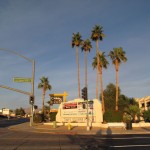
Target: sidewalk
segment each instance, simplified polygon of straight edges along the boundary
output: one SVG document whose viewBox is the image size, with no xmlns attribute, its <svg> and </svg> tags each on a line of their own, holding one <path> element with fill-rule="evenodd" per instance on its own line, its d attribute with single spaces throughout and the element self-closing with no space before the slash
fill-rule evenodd
<svg viewBox="0 0 150 150">
<path fill-rule="evenodd" d="M 10 130 L 14 130 L 30 132 L 44 133 L 57 134 L 70 134 L 75 135 L 73 134 L 83 135 L 81 134 L 88 135 L 103 135 L 120 134 L 150 134 L 150 127 L 142 128 L 136 127 L 138 128 L 134 128 L 131 130 L 126 130 L 122 128 L 113 127 L 111 128 L 106 128 L 94 127 L 89 131 L 88 132 L 86 127 L 72 127 L 69 131 L 67 126 L 59 126 L 55 128 L 52 128 L 54 127 L 50 125 L 36 124 L 32 125 L 34 126 L 30 126 L 29 123 L 24 123 L 22 124 L 16 125 L 9 127 Z"/>
</svg>

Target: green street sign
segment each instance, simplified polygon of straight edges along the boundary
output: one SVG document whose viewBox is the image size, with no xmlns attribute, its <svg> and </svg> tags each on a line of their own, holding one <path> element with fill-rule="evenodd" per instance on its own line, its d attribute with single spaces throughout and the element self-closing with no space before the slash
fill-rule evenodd
<svg viewBox="0 0 150 150">
<path fill-rule="evenodd" d="M 31 78 L 24 78 L 18 77 L 14 77 L 13 80 L 13 82 L 30 82 L 31 84 L 32 80 Z"/>
</svg>

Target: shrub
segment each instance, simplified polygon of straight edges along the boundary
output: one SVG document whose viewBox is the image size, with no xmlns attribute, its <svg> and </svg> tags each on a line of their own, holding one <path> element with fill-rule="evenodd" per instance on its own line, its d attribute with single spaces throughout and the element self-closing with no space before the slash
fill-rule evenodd
<svg viewBox="0 0 150 150">
<path fill-rule="evenodd" d="M 118 111 L 108 110 L 104 113 L 104 121 L 107 122 L 122 122 L 122 114 L 123 116 L 122 112 Z"/>
<path fill-rule="evenodd" d="M 37 114 L 33 116 L 33 122 L 36 123 L 41 123 L 42 121 L 42 114 Z"/>
<path fill-rule="evenodd" d="M 145 122 L 150 122 L 150 110 L 148 110 L 143 113 L 143 117 Z"/>
<path fill-rule="evenodd" d="M 139 119 L 140 114 L 140 110 L 138 106 L 136 105 L 129 105 L 128 107 L 123 110 L 132 117 L 132 122 L 134 122 L 134 123 L 139 121 L 137 120 L 136 119 L 137 116 Z"/>
<path fill-rule="evenodd" d="M 56 121 L 56 116 L 57 112 L 51 112 L 50 115 L 50 121 Z"/>
<path fill-rule="evenodd" d="M 123 122 L 127 122 L 125 123 L 130 122 L 132 121 L 132 116 L 130 114 L 124 113 L 123 118 Z"/>
</svg>

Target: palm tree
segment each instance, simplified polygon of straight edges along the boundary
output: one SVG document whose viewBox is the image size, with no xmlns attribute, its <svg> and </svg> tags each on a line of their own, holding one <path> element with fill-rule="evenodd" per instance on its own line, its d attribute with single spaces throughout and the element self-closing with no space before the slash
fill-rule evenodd
<svg viewBox="0 0 150 150">
<path fill-rule="evenodd" d="M 83 52 L 84 50 L 84 54 L 85 68 L 85 86 L 88 90 L 88 84 L 87 75 L 88 77 L 87 72 L 87 53 L 89 50 L 89 53 L 92 47 L 91 42 L 89 39 L 85 39 L 87 40 L 83 41 L 81 49 L 82 49 Z"/>
<path fill-rule="evenodd" d="M 47 90 L 51 90 L 52 88 L 52 87 L 49 83 L 49 82 L 48 78 L 43 76 L 44 77 L 40 78 L 40 82 L 41 81 L 38 85 L 38 88 L 41 89 L 42 89 L 42 112 L 44 115 L 44 105 L 45 95 Z"/>
<path fill-rule="evenodd" d="M 81 46 L 82 41 L 80 33 L 78 31 L 77 35 L 76 33 L 73 33 L 72 40 L 72 49 L 75 45 L 76 49 L 76 58 L 77 68 L 77 72 L 78 86 L 78 96 L 80 99 L 80 69 L 79 62 L 79 58 L 78 54 L 79 56 L 78 51 L 78 47 Z"/>
<path fill-rule="evenodd" d="M 96 41 L 96 48 L 97 62 L 99 62 L 99 58 L 97 54 L 98 54 L 98 50 L 99 50 L 98 46 L 98 42 L 99 40 L 102 41 L 104 36 L 103 32 L 102 28 L 103 30 L 103 27 L 98 25 L 95 25 L 93 28 L 91 36 L 91 39 L 94 41 Z M 97 66 L 96 77 L 96 99 L 98 99 L 98 68 Z"/>
<path fill-rule="evenodd" d="M 130 105 L 123 110 L 128 114 L 132 116 L 132 120 L 134 124 L 136 120 L 135 118 L 140 116 L 140 107 L 139 109 L 138 105 Z"/>
<path fill-rule="evenodd" d="M 111 63 L 115 65 L 116 73 L 116 111 L 118 111 L 118 75 L 119 67 L 122 61 L 125 62 L 127 61 L 126 55 L 124 54 L 126 54 L 122 47 L 118 47 L 120 48 L 113 48 L 113 50 L 109 52 L 109 55 L 112 61 L 113 62 Z"/>
<path fill-rule="evenodd" d="M 105 111 L 105 105 L 104 100 L 103 87 L 102 76 L 102 72 L 103 68 L 106 69 L 107 69 L 107 67 L 109 63 L 106 58 L 105 53 L 105 52 L 100 53 L 99 51 L 98 55 L 99 59 L 99 67 L 98 67 L 100 75 L 100 79 L 101 93 L 102 106 L 103 114 Z M 94 59 L 92 64 L 93 68 L 96 68 L 97 66 L 97 56 L 92 59 Z"/>
</svg>

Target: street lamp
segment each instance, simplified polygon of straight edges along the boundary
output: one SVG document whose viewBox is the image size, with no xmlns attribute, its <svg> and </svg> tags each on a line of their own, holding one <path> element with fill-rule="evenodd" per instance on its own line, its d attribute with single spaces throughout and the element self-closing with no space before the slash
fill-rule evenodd
<svg viewBox="0 0 150 150">
<path fill-rule="evenodd" d="M 31 83 L 32 87 L 31 89 L 31 93 L 30 93 L 23 91 L 13 88 L 8 87 L 3 85 L 0 85 L 0 87 L 4 88 L 18 92 L 28 95 L 31 97 L 31 96 L 34 97 L 34 85 L 35 71 L 35 61 L 28 58 L 14 51 L 2 48 L 0 48 L 0 50 L 9 52 L 10 53 L 11 53 L 23 58 L 24 59 L 32 63 L 32 79 Z M 33 120 L 33 104 L 31 104 L 31 115 L 30 122 L 30 126 L 32 126 Z"/>
</svg>

